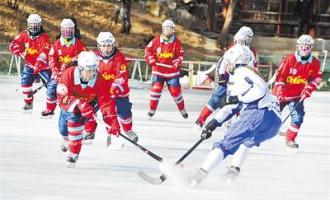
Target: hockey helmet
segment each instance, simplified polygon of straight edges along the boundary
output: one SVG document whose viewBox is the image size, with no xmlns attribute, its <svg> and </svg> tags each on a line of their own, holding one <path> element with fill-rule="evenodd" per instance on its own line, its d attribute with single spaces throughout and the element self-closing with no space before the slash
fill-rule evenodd
<svg viewBox="0 0 330 200">
<path fill-rule="evenodd" d="M 170 37 L 175 31 L 175 25 L 173 21 L 169 19 L 166 19 L 162 24 L 162 32 L 166 37 Z"/>
<path fill-rule="evenodd" d="M 306 57 L 310 55 L 312 51 L 314 43 L 314 42 L 313 38 L 309 35 L 302 35 L 297 39 L 297 43 L 296 50 L 298 55 L 302 57 Z"/>
<path fill-rule="evenodd" d="M 233 72 L 236 67 L 243 66 L 253 66 L 253 64 L 255 60 L 254 56 L 251 50 L 246 46 L 238 44 L 236 44 L 228 50 L 229 51 L 225 53 L 225 57 L 228 59 L 228 63 L 227 70 L 228 72 L 233 73 Z"/>
<path fill-rule="evenodd" d="M 60 25 L 61 31 L 61 36 L 64 38 L 71 39 L 74 35 L 75 24 L 74 23 L 71 19 L 63 19 Z"/>
<path fill-rule="evenodd" d="M 101 54 L 101 55 L 106 57 L 111 55 L 113 53 L 115 44 L 115 38 L 111 32 L 100 32 L 98 35 L 97 39 L 97 43 L 98 49 Z"/>
<path fill-rule="evenodd" d="M 78 56 L 78 68 L 80 72 L 81 79 L 85 81 L 89 81 L 91 79 L 95 78 L 97 73 L 98 65 L 98 59 L 94 52 L 90 51 L 82 51 Z"/>
<path fill-rule="evenodd" d="M 41 15 L 35 14 L 30 14 L 28 18 L 27 19 L 27 24 L 28 28 L 27 28 L 29 32 L 33 33 L 37 33 L 39 32 L 41 28 L 42 20 L 40 16 Z"/>
<path fill-rule="evenodd" d="M 251 28 L 246 26 L 242 26 L 234 36 L 234 44 L 239 43 L 243 45 L 250 46 L 251 44 L 252 38 L 253 36 L 253 32 Z"/>
</svg>

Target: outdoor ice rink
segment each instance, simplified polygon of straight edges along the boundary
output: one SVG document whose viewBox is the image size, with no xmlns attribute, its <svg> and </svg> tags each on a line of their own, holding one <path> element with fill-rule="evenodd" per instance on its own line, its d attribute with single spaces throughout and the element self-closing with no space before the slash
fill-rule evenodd
<svg viewBox="0 0 330 200">
<path fill-rule="evenodd" d="M 317 92 L 305 102 L 306 116 L 297 141 L 300 145 L 299 152 L 290 152 L 284 146 L 284 137 L 278 136 L 264 143 L 258 148 L 253 148 L 246 161 L 238 178 L 229 186 L 225 186 L 223 175 L 230 160 L 230 156 L 214 170 L 204 182 L 195 188 L 189 188 L 178 184 L 169 178 L 162 185 L 151 185 L 140 178 L 136 173 L 140 169 L 155 177 L 160 175 L 159 163 L 137 148 L 130 144 L 119 150 L 111 150 L 106 147 L 106 132 L 104 126 L 98 126 L 94 143 L 88 146 L 83 146 L 79 159 L 75 168 L 66 168 L 66 154 L 60 151 L 61 138 L 57 130 L 58 108 L 56 115 L 53 119 L 40 119 L 40 113 L 45 106 L 45 89 L 39 91 L 35 96 L 34 110 L 32 114 L 23 114 L 21 110 L 23 103 L 23 98 L 20 92 L 15 90 L 20 86 L 18 77 L 0 77 L 0 181 L 0 200 L 7 200 L 172 200 L 317 200 L 330 200 L 330 92 Z M 181 156 L 199 139 L 200 131 L 194 130 L 193 125 L 199 112 L 210 96 L 211 91 L 200 91 L 182 90 L 189 116 L 187 120 L 182 118 L 169 94 L 165 88 L 159 104 L 159 108 L 152 121 L 147 119 L 146 114 L 148 107 L 149 93 L 147 89 L 137 89 L 132 89 L 130 97 L 133 105 L 134 129 L 139 136 L 139 143 L 170 162 L 174 162 Z M 223 136 L 224 128 L 219 128 L 209 140 L 203 142 L 184 162 L 182 174 L 191 174 L 203 161 L 215 141 Z M 283 114 L 283 118 L 288 114 L 286 109 Z"/>
</svg>

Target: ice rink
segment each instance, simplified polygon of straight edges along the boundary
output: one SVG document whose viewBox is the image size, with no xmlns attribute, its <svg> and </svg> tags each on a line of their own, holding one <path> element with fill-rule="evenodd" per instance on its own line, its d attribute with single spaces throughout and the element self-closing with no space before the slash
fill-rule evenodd
<svg viewBox="0 0 330 200">
<path fill-rule="evenodd" d="M 57 130 L 58 107 L 54 119 L 40 119 L 40 113 L 45 107 L 45 89 L 39 91 L 35 96 L 34 110 L 32 114 L 23 114 L 21 108 L 23 104 L 23 97 L 19 91 L 19 79 L 15 77 L 0 77 L 0 84 L 0 144 L 1 148 L 0 157 L 0 200 L 160 200 L 259 200 L 330 200 L 330 92 L 317 92 L 305 102 L 306 113 L 304 122 L 297 140 L 300 145 L 299 152 L 288 151 L 284 145 L 284 137 L 278 136 L 264 143 L 258 148 L 253 148 L 238 178 L 230 186 L 225 186 L 225 181 L 223 176 L 230 161 L 230 156 L 214 170 L 204 182 L 193 189 L 179 184 L 170 178 L 160 185 L 151 185 L 140 178 L 136 173 L 140 168 L 155 178 L 161 174 L 158 162 L 133 145 L 127 144 L 124 148 L 117 150 L 112 150 L 106 147 L 106 132 L 104 126 L 98 126 L 94 143 L 88 146 L 84 145 L 75 169 L 66 167 L 66 154 L 60 151 L 61 138 Z M 183 94 L 189 116 L 187 120 L 182 118 L 169 94 L 165 88 L 161 98 L 158 110 L 152 120 L 147 119 L 146 114 L 148 107 L 149 93 L 148 89 L 132 89 L 130 97 L 133 104 L 134 129 L 139 136 L 139 143 L 166 160 L 173 163 L 181 156 L 199 139 L 200 132 L 192 128 L 199 112 L 210 96 L 211 91 L 198 91 L 184 90 Z M 178 170 L 183 174 L 191 174 L 202 162 L 211 148 L 213 143 L 223 136 L 224 128 L 219 128 L 209 140 L 203 142 L 184 162 L 183 168 Z M 283 118 L 288 114 L 286 109 L 283 114 Z"/>
</svg>

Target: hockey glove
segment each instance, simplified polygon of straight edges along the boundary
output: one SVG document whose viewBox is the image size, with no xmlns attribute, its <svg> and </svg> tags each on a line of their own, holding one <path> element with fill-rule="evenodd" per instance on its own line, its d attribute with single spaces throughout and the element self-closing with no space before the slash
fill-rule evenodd
<svg viewBox="0 0 330 200">
<path fill-rule="evenodd" d="M 226 85 L 228 80 L 227 79 L 225 76 L 225 74 L 220 74 L 219 76 L 218 85 L 221 86 L 225 86 Z"/>
<path fill-rule="evenodd" d="M 112 98 L 116 98 L 118 96 L 119 92 L 119 88 L 115 86 L 112 86 L 110 90 L 110 97 Z"/>
<path fill-rule="evenodd" d="M 108 117 L 104 119 L 105 123 L 109 125 L 110 126 L 106 128 L 108 133 L 109 134 L 117 136 L 119 136 L 120 132 L 120 128 L 119 123 L 117 119 L 118 118 L 114 118 Z"/>
<path fill-rule="evenodd" d="M 94 111 L 93 107 L 89 104 L 90 103 L 86 101 L 81 99 L 77 105 L 77 106 L 81 113 L 82 117 L 86 119 L 90 119 L 94 117 Z"/>
<path fill-rule="evenodd" d="M 239 101 L 238 96 L 227 96 L 226 100 L 226 104 L 235 104 L 239 103 Z"/>
<path fill-rule="evenodd" d="M 203 140 L 210 138 L 212 135 L 212 133 L 216 128 L 219 124 L 215 119 L 212 119 L 205 127 L 203 131 L 202 130 L 201 138 L 205 139 Z"/>
<path fill-rule="evenodd" d="M 315 90 L 314 87 L 313 87 L 309 85 L 307 85 L 303 90 L 301 94 L 303 100 L 304 99 L 309 98 L 314 90 Z"/>
</svg>

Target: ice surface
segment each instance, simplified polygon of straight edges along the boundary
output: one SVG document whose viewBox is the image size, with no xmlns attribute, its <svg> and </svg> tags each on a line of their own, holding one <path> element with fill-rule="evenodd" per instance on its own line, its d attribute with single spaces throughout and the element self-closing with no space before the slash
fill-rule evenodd
<svg viewBox="0 0 330 200">
<path fill-rule="evenodd" d="M 106 132 L 103 126 L 98 127 L 94 144 L 83 146 L 81 154 L 75 168 L 68 169 L 65 162 L 66 154 L 60 151 L 61 138 L 57 130 L 58 107 L 54 119 L 40 119 L 39 115 L 45 106 L 45 89 L 41 90 L 35 97 L 34 109 L 32 114 L 23 114 L 21 110 L 23 103 L 22 95 L 15 90 L 19 87 L 19 79 L 14 77 L 0 77 L 0 144 L 1 148 L 0 157 L 0 200 L 127 200 L 131 199 L 138 200 L 196 200 L 222 199 L 227 200 L 330 200 L 330 93 L 318 92 L 305 102 L 306 112 L 306 118 L 297 141 L 301 145 L 298 152 L 288 152 L 284 146 L 284 138 L 278 136 L 256 148 L 252 149 L 240 175 L 230 187 L 225 187 L 223 175 L 230 160 L 229 158 L 217 167 L 202 184 L 195 188 L 190 188 L 178 185 L 169 180 L 160 185 L 152 185 L 142 180 L 136 173 L 140 168 L 153 177 L 160 177 L 159 163 L 131 144 L 126 144 L 124 148 L 115 151 L 106 148 Z M 133 105 L 134 129 L 139 136 L 139 143 L 153 152 L 173 163 L 187 151 L 199 138 L 199 132 L 193 129 L 193 124 L 199 112 L 210 96 L 211 91 L 196 91 L 184 90 L 183 94 L 189 114 L 188 121 L 182 118 L 168 92 L 165 88 L 158 109 L 152 120 L 148 120 L 146 114 L 148 107 L 149 90 L 141 89 L 132 89 L 131 98 Z M 184 173 L 193 173 L 199 166 L 209 151 L 213 142 L 222 137 L 224 130 L 220 128 L 215 133 L 212 138 L 202 143 L 184 162 Z M 286 109 L 283 116 L 287 114 Z"/>
</svg>

